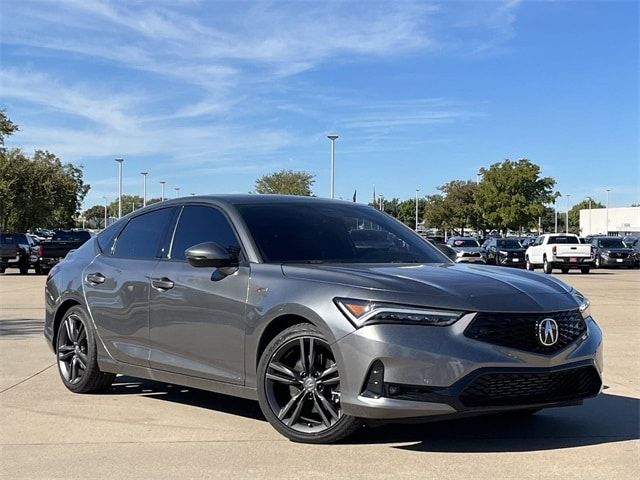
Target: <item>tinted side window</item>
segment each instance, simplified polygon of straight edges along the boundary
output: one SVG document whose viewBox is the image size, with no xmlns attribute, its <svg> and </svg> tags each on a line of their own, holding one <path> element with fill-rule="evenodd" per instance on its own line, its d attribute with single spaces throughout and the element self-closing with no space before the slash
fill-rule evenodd
<svg viewBox="0 0 640 480">
<path fill-rule="evenodd" d="M 135 217 L 129 221 L 116 241 L 114 255 L 118 257 L 141 258 L 153 258 L 159 255 L 161 244 L 165 238 L 165 233 L 168 226 L 172 219 L 173 213 L 173 208 L 165 208 Z"/>
<path fill-rule="evenodd" d="M 228 221 L 222 213 L 214 208 L 203 206 L 185 206 L 180 216 L 174 238 L 171 253 L 171 259 L 185 260 L 185 250 L 200 243 L 207 242 L 214 242 L 227 249 L 231 255 L 237 256 L 240 251 L 240 245 Z"/>
</svg>

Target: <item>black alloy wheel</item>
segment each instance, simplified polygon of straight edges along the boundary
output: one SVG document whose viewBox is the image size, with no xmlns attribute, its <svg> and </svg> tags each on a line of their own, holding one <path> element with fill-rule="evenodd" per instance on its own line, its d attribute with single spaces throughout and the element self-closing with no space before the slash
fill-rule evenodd
<svg viewBox="0 0 640 480">
<path fill-rule="evenodd" d="M 57 363 L 60 376 L 65 386 L 74 393 L 92 393 L 102 391 L 109 387 L 115 378 L 115 374 L 102 372 L 98 366 L 96 346 L 93 332 L 88 321 L 88 316 L 81 307 L 75 306 L 68 310 L 59 326 L 56 341 L 56 349 Z"/>
<path fill-rule="evenodd" d="M 328 343 L 312 325 L 301 324 L 287 329 L 268 346 L 260 362 L 259 373 L 259 400 L 263 412 L 272 425 L 282 434 L 295 441 L 314 443 L 328 443 L 338 441 L 351 433 L 359 426 L 357 419 L 343 414 L 340 402 L 340 377 L 336 360 Z"/>
<path fill-rule="evenodd" d="M 83 322 L 77 314 L 73 313 L 65 318 L 57 338 L 58 364 L 60 372 L 63 377 L 71 386 L 79 383 L 86 372 L 88 361 L 88 354 L 87 332 Z"/>
</svg>

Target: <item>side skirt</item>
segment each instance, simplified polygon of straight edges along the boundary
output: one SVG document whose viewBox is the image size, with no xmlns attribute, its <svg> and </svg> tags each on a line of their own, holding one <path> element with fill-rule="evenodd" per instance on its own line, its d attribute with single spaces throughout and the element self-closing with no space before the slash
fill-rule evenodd
<svg viewBox="0 0 640 480">
<path fill-rule="evenodd" d="M 217 393 L 229 395 L 257 401 L 257 390 L 253 388 L 186 375 L 118 362 L 111 359 L 99 358 L 99 363 L 100 369 L 104 372 L 119 374 L 189 387 Z"/>
</svg>

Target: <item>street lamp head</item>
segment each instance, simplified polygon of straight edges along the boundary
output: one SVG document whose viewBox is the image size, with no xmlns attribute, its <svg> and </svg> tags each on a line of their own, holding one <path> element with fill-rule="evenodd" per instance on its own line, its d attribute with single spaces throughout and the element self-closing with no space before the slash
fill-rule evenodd
<svg viewBox="0 0 640 480">
<path fill-rule="evenodd" d="M 140 172 L 142 176 L 143 175 L 145 176 L 149 173 L 147 172 Z"/>
<path fill-rule="evenodd" d="M 163 185 L 166 184 L 166 181 L 160 181 L 159 183 Z"/>
<path fill-rule="evenodd" d="M 125 160 L 122 158 L 116 158 L 115 161 L 119 163 L 121 163 Z"/>
<path fill-rule="evenodd" d="M 333 134 L 328 134 L 327 137 L 329 139 L 332 141 L 336 141 L 335 140 L 340 137 L 339 136 L 338 134 L 332 133 Z"/>
</svg>

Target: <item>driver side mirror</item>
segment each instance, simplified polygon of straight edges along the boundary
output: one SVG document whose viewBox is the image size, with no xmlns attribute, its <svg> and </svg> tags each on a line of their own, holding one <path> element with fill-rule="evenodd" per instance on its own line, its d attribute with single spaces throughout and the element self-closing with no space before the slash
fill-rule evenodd
<svg viewBox="0 0 640 480">
<path fill-rule="evenodd" d="M 197 267 L 208 267 L 221 268 L 237 266 L 238 262 L 231 255 L 228 251 L 215 242 L 205 242 L 192 246 L 185 251 L 185 256 L 190 265 Z"/>
</svg>

